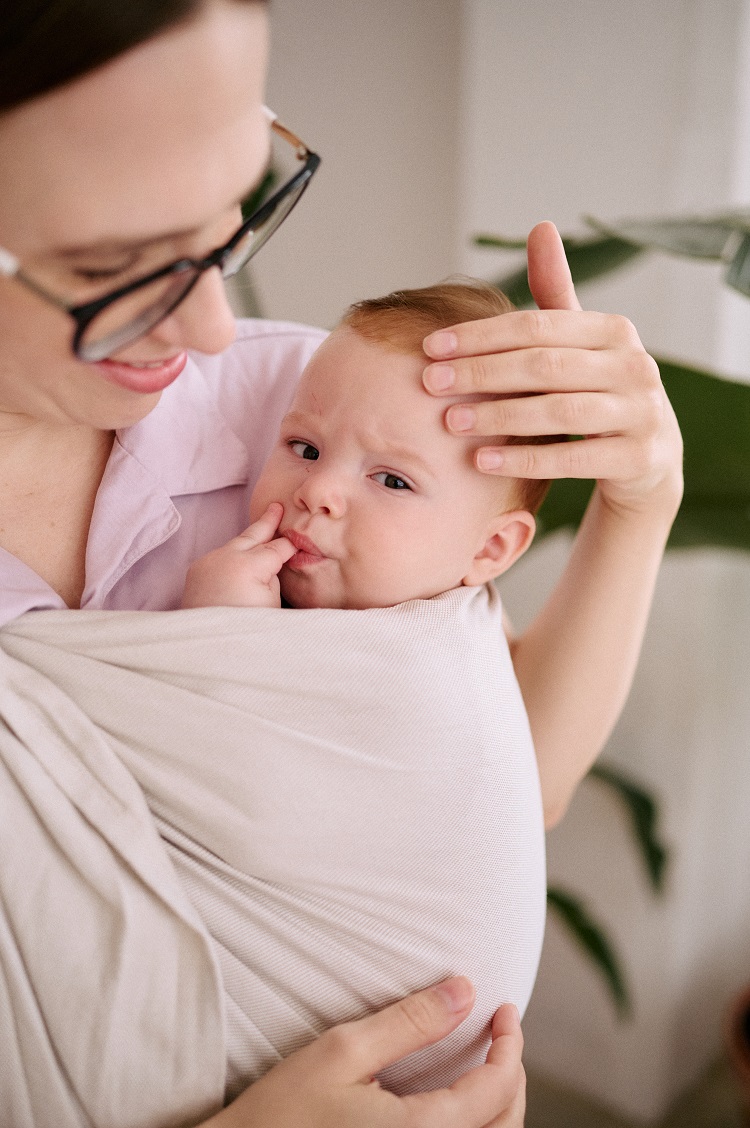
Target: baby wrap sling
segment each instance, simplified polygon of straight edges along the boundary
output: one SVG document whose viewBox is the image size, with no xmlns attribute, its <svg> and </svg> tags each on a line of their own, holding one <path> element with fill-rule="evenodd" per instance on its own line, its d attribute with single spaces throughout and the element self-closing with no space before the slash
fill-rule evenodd
<svg viewBox="0 0 750 1128">
<path fill-rule="evenodd" d="M 475 1010 L 451 1037 L 383 1071 L 381 1083 L 401 1093 L 446 1084 L 485 1057 L 492 1011 L 509 999 L 526 1008 L 541 949 L 545 900 L 542 814 L 534 752 L 502 629 L 499 597 L 489 588 L 460 588 L 433 599 L 365 611 L 212 608 L 177 612 L 34 612 L 0 630 L 0 1106 L 4 1128 L 153 1128 L 196 1123 L 279 1060 L 332 1024 L 362 1015 L 454 972 L 469 975 L 478 989 Z"/>
</svg>

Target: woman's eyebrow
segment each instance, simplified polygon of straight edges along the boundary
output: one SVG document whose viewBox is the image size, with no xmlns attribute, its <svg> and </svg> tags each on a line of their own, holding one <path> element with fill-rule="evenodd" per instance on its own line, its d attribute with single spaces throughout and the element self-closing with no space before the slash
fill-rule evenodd
<svg viewBox="0 0 750 1128">
<path fill-rule="evenodd" d="M 203 227 L 199 226 L 177 229 L 141 239 L 123 240 L 109 237 L 86 244 L 57 246 L 48 253 L 60 258 L 74 259 L 93 254 L 123 254 L 139 251 L 163 242 L 191 237 L 199 233 Z M 271 164 L 270 156 L 261 173 L 230 207 L 238 206 L 263 183 Z"/>
</svg>

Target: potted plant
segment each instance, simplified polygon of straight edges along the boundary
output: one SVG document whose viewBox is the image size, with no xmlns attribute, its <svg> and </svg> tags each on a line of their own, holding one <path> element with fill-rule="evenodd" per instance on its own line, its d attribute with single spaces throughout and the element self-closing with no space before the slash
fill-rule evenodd
<svg viewBox="0 0 750 1128">
<path fill-rule="evenodd" d="M 663 381 L 682 428 L 685 448 L 685 496 L 669 539 L 669 547 L 716 546 L 750 550 L 750 386 L 724 379 L 718 375 L 657 357 Z M 686 257 L 725 263 L 725 283 L 746 296 L 750 296 L 750 212 L 740 211 L 701 217 L 641 219 L 608 224 L 589 217 L 590 237 L 562 237 L 577 286 L 619 269 L 643 254 L 659 251 Z M 622 801 L 652 888 L 658 892 L 662 887 L 668 853 L 658 834 L 658 809 L 655 799 L 635 782 L 608 767 L 596 765 L 589 776 L 613 789 Z M 593 920 L 579 896 L 551 886 L 547 901 L 592 959 L 605 978 L 620 1015 L 628 1014 L 629 999 L 624 972 L 605 927 Z M 539 538 L 563 528 L 576 529 L 589 500 L 592 483 L 575 480 L 555 481 L 540 512 Z M 730 1056 L 750 1099 L 750 987 L 734 1004 L 726 1030 Z M 524 267 L 494 282 L 518 307 L 533 304 Z M 524 250 L 525 240 L 485 234 L 474 237 L 477 246 Z"/>
</svg>

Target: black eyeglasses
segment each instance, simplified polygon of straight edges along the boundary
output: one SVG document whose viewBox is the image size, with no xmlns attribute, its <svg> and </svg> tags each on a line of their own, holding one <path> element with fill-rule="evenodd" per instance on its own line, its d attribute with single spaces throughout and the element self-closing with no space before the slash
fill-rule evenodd
<svg viewBox="0 0 750 1128">
<path fill-rule="evenodd" d="M 105 359 L 147 334 L 160 321 L 169 315 L 187 296 L 205 271 L 218 266 L 224 278 L 231 278 L 258 252 L 295 206 L 320 163 L 320 157 L 310 150 L 269 112 L 273 132 L 295 148 L 295 157 L 303 166 L 266 201 L 249 215 L 229 241 L 202 259 L 181 259 L 90 302 L 78 305 L 70 303 L 51 292 L 23 272 L 16 257 L 0 247 L 0 274 L 15 278 L 44 299 L 67 312 L 77 323 L 72 342 L 73 353 L 82 360 L 92 362 Z"/>
</svg>

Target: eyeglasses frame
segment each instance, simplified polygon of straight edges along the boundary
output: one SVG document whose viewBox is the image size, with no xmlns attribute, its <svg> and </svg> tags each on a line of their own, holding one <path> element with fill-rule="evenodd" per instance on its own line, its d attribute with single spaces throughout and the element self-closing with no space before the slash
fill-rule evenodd
<svg viewBox="0 0 750 1128">
<path fill-rule="evenodd" d="M 182 258 L 126 285 L 118 288 L 91 302 L 75 306 L 43 287 L 21 269 L 18 259 L 0 246 L 0 275 L 14 278 L 38 295 L 70 315 L 76 323 L 72 344 L 73 353 L 82 359 L 80 349 L 83 335 L 93 319 L 110 304 L 166 276 L 195 270 L 195 276 L 185 290 L 154 324 L 133 340 L 145 335 L 172 312 L 188 295 L 204 273 L 214 267 L 220 267 L 223 277 L 233 277 L 262 247 L 267 239 L 252 248 L 246 259 L 228 274 L 224 274 L 223 265 L 239 242 L 253 229 L 260 226 L 276 209 L 286 197 L 301 186 L 298 196 L 280 223 L 284 221 L 296 205 L 320 163 L 321 158 L 309 148 L 270 111 L 266 109 L 272 131 L 296 148 L 296 157 L 304 162 L 303 166 L 264 203 L 246 218 L 228 242 L 201 259 Z"/>
</svg>

